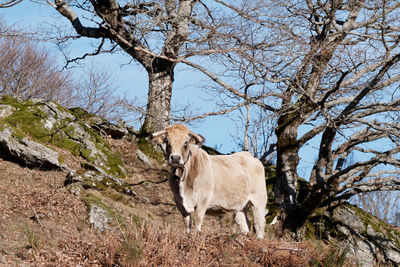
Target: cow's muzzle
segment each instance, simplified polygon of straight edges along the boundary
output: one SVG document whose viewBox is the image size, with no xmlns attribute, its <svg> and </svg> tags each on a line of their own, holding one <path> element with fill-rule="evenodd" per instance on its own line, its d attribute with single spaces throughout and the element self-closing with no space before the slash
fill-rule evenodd
<svg viewBox="0 0 400 267">
<path fill-rule="evenodd" d="M 178 154 L 172 154 L 169 156 L 168 163 L 172 166 L 179 166 L 183 165 L 183 163 L 182 156 Z"/>
</svg>

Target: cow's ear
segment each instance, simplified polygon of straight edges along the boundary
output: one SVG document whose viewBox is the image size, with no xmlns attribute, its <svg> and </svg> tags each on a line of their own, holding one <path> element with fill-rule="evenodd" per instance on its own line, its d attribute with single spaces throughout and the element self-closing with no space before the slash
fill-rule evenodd
<svg viewBox="0 0 400 267">
<path fill-rule="evenodd" d="M 152 140 L 153 141 L 159 144 L 161 144 L 165 142 L 166 135 L 166 131 L 164 130 L 163 130 L 153 133 L 151 138 Z"/>
<path fill-rule="evenodd" d="M 190 142 L 195 144 L 201 146 L 204 144 L 205 140 L 206 139 L 202 136 L 198 134 L 191 132 L 189 134 L 191 137 Z"/>
</svg>

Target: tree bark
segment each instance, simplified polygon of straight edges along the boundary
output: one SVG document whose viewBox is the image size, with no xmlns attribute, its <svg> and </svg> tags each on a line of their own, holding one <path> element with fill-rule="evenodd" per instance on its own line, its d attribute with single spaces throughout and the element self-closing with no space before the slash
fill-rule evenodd
<svg viewBox="0 0 400 267">
<path fill-rule="evenodd" d="M 149 85 L 147 106 L 144 124 L 143 123 L 142 132 L 150 133 L 162 130 L 170 124 L 170 106 L 172 94 L 172 86 L 174 79 L 174 64 L 166 60 L 156 58 L 153 62 L 151 70 L 148 70 Z"/>
<path fill-rule="evenodd" d="M 284 222 L 290 219 L 297 207 L 297 168 L 299 161 L 298 152 L 299 148 L 297 144 L 297 133 L 300 123 L 297 111 L 290 111 L 278 118 L 278 127 L 276 128 L 277 144 L 277 185 L 276 192 L 277 200 L 280 202 L 283 213 L 282 212 Z"/>
</svg>

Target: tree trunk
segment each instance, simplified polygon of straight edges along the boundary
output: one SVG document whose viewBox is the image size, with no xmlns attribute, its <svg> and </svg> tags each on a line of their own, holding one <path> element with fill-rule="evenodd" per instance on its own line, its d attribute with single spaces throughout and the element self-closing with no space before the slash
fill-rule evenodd
<svg viewBox="0 0 400 267">
<path fill-rule="evenodd" d="M 283 213 L 283 219 L 285 222 L 291 219 L 298 205 L 297 202 L 297 166 L 299 162 L 298 152 L 299 148 L 297 144 L 297 136 L 298 126 L 300 125 L 299 118 L 296 111 L 292 111 L 280 117 L 278 121 L 278 127 L 276 128 L 277 144 L 277 181 L 276 196 L 278 201 L 280 202 Z"/>
<path fill-rule="evenodd" d="M 172 93 L 172 86 L 174 79 L 174 67 L 175 65 L 167 61 L 161 62 L 159 60 L 155 59 L 152 65 L 154 67 L 150 70 L 148 70 L 149 83 L 148 100 L 145 118 L 145 121 L 142 128 L 142 132 L 151 133 L 162 130 L 170 124 L 170 108 Z"/>
</svg>

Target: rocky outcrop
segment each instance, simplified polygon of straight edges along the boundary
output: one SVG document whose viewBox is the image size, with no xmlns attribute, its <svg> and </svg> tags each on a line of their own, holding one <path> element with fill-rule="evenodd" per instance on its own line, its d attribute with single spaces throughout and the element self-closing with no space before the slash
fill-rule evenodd
<svg viewBox="0 0 400 267">
<path fill-rule="evenodd" d="M 117 194 L 123 195 L 128 198 L 137 194 L 128 183 L 124 181 L 126 173 L 122 159 L 101 136 L 108 136 L 119 139 L 129 135 L 133 139 L 133 130 L 122 123 L 115 125 L 103 119 L 88 113 L 81 108 L 67 109 L 54 102 L 40 99 L 34 99 L 27 101 L 21 101 L 15 98 L 4 96 L 0 98 L 0 147 L 4 158 L 11 159 L 21 164 L 28 166 L 46 170 L 53 169 L 68 171 L 64 184 L 74 193 L 81 196 L 88 209 L 88 221 L 96 229 L 102 232 L 110 228 L 115 220 L 119 218 L 117 213 L 111 208 L 104 204 L 102 197 L 102 192 Z M 74 158 L 72 166 L 68 166 L 67 157 Z"/>
<path fill-rule="evenodd" d="M 103 118 L 101 118 L 87 112 L 81 108 L 74 108 L 70 109 L 74 114 L 77 117 L 81 120 L 83 120 L 95 131 L 102 136 L 109 136 L 115 139 L 120 139 L 124 137 L 131 136 L 135 133 L 132 127 L 129 127 L 123 120 L 119 120 L 116 125 L 112 123 Z"/>
<path fill-rule="evenodd" d="M 7 151 L 13 158 L 22 163 L 29 166 L 48 169 L 68 169 L 68 167 L 60 162 L 60 157 L 59 153 L 49 148 L 44 145 L 34 141 L 26 137 L 20 139 L 15 136 L 15 132 L 12 128 L 8 126 L 4 126 L 0 134 L 0 146 L 2 147 L 3 151 Z"/>
<path fill-rule="evenodd" d="M 121 158 L 113 152 L 109 145 L 97 134 L 85 120 L 76 115 L 73 110 L 69 110 L 53 102 L 39 99 L 35 99 L 27 101 L 19 101 L 14 98 L 3 96 L 0 100 L 0 144 L 5 151 L 14 158 L 22 163 L 42 168 L 67 168 L 58 152 L 52 148 L 56 147 L 69 152 L 69 153 L 97 166 L 102 169 L 105 173 L 118 177 L 125 177 L 125 172 Z"/>
<path fill-rule="evenodd" d="M 362 266 L 375 266 L 379 263 L 384 264 L 396 265 L 400 264 L 400 232 L 393 226 L 375 217 L 356 207 L 349 204 L 343 204 L 332 211 L 332 218 L 338 222 L 338 224 L 336 228 L 339 233 L 347 237 L 347 240 L 340 242 L 345 246 L 349 246 L 349 254 Z"/>
<path fill-rule="evenodd" d="M 106 188 L 111 188 L 120 193 L 132 196 L 137 196 L 136 192 L 132 189 L 130 185 L 121 179 L 93 170 L 88 170 L 82 173 L 78 173 L 74 170 L 69 172 L 63 185 L 69 186 L 67 185 L 79 186 L 85 189 L 93 189 L 102 190 Z"/>
<path fill-rule="evenodd" d="M 400 262 L 400 231 L 395 227 L 387 223 L 348 203 L 343 203 L 338 206 L 323 212 L 319 215 L 312 217 L 306 227 L 307 235 L 312 238 L 322 239 L 341 248 L 347 257 L 352 258 L 357 266 L 369 267 L 380 266 L 399 266 Z"/>
</svg>

